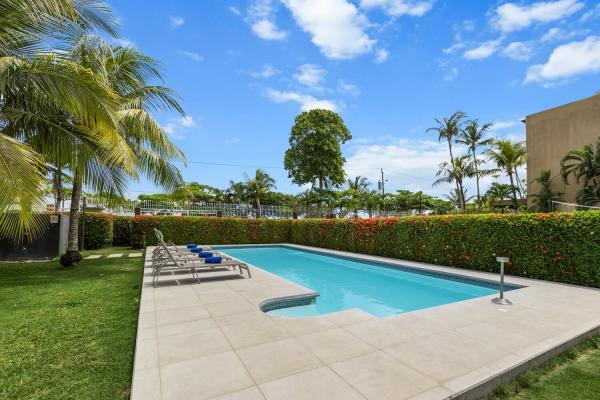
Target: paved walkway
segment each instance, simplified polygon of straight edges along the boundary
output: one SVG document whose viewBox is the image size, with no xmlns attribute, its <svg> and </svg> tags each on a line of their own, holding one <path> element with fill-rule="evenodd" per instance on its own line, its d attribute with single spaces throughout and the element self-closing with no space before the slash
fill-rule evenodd
<svg viewBox="0 0 600 400">
<path fill-rule="evenodd" d="M 379 319 L 356 309 L 310 318 L 293 318 L 272 317 L 260 311 L 259 304 L 267 299 L 305 294 L 311 291 L 258 268 L 252 268 L 252 279 L 240 279 L 239 274 L 229 271 L 202 274 L 202 282 L 198 284 L 188 275 L 165 275 L 156 289 L 151 286 L 150 270 L 146 268 L 141 300 L 132 391 L 132 400 L 323 400 L 444 399 L 452 396 L 475 398 L 527 367 L 563 350 L 584 335 L 600 331 L 600 294 L 598 290 L 511 277 L 506 281 L 528 287 L 507 293 L 514 305 L 501 307 L 490 302 L 489 296 Z M 403 261 L 403 265 L 496 280 L 496 275 Z M 376 257 L 360 256 L 365 259 L 390 260 Z"/>
</svg>

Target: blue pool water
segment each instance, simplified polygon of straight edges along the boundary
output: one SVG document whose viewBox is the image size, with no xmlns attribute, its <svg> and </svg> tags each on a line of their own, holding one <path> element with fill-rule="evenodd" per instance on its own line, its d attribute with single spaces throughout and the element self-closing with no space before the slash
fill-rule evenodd
<svg viewBox="0 0 600 400">
<path fill-rule="evenodd" d="M 280 246 L 267 247 L 222 247 L 218 249 L 232 256 L 308 288 L 318 291 L 320 295 L 313 304 L 278 309 L 269 312 L 272 314 L 291 317 L 310 316 L 356 308 L 380 317 L 426 308 L 492 294 L 498 290 L 495 284 L 435 274 L 423 274 L 410 269 L 388 268 L 380 264 L 337 257 Z"/>
</svg>

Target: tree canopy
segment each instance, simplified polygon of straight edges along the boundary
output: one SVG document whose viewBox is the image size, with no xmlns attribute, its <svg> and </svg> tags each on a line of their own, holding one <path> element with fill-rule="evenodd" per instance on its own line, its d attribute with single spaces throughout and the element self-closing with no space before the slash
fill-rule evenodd
<svg viewBox="0 0 600 400">
<path fill-rule="evenodd" d="M 291 130 L 289 141 L 290 147 L 285 153 L 284 166 L 293 182 L 298 185 L 303 185 L 311 183 L 322 190 L 328 183 L 333 186 L 339 186 L 345 182 L 343 166 L 345 162 L 340 146 L 352 138 L 351 134 L 338 114 L 328 110 L 316 109 L 301 113 L 295 119 L 295 123 Z"/>
</svg>

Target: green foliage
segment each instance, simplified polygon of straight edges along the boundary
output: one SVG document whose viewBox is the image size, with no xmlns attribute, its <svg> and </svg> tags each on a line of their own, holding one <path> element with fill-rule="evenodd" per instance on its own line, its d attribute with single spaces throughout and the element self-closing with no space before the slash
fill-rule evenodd
<svg viewBox="0 0 600 400">
<path fill-rule="evenodd" d="M 137 216 L 132 219 L 132 246 L 139 247 L 156 244 L 153 228 L 161 229 L 167 240 L 180 244 L 192 242 L 200 244 L 248 244 L 291 243 L 458 267 L 482 271 L 497 271 L 498 267 L 495 257 L 500 255 L 510 257 L 509 274 L 526 277 L 596 287 L 600 287 L 600 269 L 597 262 L 600 257 L 600 212 L 591 211 L 578 213 L 528 214 L 503 215 L 495 214 L 445 216 L 422 216 L 382 219 L 321 219 L 283 220 L 158 216 Z"/>
<path fill-rule="evenodd" d="M 575 179 L 575 183 L 581 183 L 583 187 L 578 194 L 577 201 L 581 204 L 590 206 L 594 206 L 600 204 L 600 137 L 595 145 L 591 144 L 586 145 L 582 148 L 569 151 L 561 161 L 561 174 L 565 183 L 568 183 L 568 178 L 572 175 Z"/>
<path fill-rule="evenodd" d="M 290 220 L 248 219 L 230 218 L 196 217 L 150 216 L 134 216 L 132 223 L 132 246 L 137 248 L 157 244 L 153 229 L 156 228 L 162 231 L 166 240 L 179 244 L 193 243 L 204 244 L 241 244 L 280 243 L 288 241 Z"/>
<path fill-rule="evenodd" d="M 497 271 L 498 267 L 495 257 L 499 255 L 511 257 L 508 273 L 525 277 L 600 287 L 600 270 L 596 261 L 600 258 L 600 236 L 597 231 L 600 224 L 600 212 L 566 214 L 468 215 L 453 216 L 407 217 L 394 219 L 340 220 L 291 220 L 290 242 L 299 244 L 458 267 L 482 271 Z"/>
<path fill-rule="evenodd" d="M 550 202 L 559 200 L 561 193 L 552 191 L 551 187 L 552 183 L 552 175 L 550 170 L 542 170 L 539 177 L 532 179 L 531 182 L 540 184 L 540 190 L 536 193 L 531 195 L 534 199 L 534 203 L 538 211 L 547 212 L 551 211 L 552 207 Z"/>
<path fill-rule="evenodd" d="M 79 231 L 80 235 L 84 231 L 83 226 L 85 223 L 85 232 L 83 240 L 85 249 L 98 249 L 112 246 L 113 240 L 113 226 L 114 216 L 108 214 L 96 213 L 86 213 L 79 219 L 80 227 Z"/>
<path fill-rule="evenodd" d="M 343 166 L 345 162 L 340 146 L 351 139 L 351 135 L 340 116 L 334 112 L 320 109 L 315 109 L 298 115 L 292 128 L 289 140 L 290 148 L 285 152 L 284 166 L 293 182 L 299 185 L 318 182 L 318 188 L 323 189 L 327 181 L 333 186 L 344 184 L 344 175 Z"/>
<path fill-rule="evenodd" d="M 132 221 L 132 217 L 122 216 L 118 216 L 113 218 L 113 235 L 112 246 L 131 246 L 131 237 Z"/>
</svg>

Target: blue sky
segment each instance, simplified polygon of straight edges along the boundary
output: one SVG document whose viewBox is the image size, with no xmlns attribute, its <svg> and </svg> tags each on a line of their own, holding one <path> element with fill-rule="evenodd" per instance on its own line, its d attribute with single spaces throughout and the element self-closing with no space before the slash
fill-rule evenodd
<svg viewBox="0 0 600 400">
<path fill-rule="evenodd" d="M 424 130 L 434 124 L 434 119 L 461 110 L 484 122 L 496 122 L 496 128 L 490 136 L 524 140 L 524 127 L 520 121 L 525 115 L 593 95 L 600 89 L 600 3 L 589 0 L 506 1 L 440 0 L 208 0 L 200 1 L 117 0 L 109 1 L 121 21 L 121 38 L 114 43 L 132 44 L 161 61 L 167 84 L 179 93 L 187 118 L 168 113 L 156 116 L 187 156 L 188 165 L 182 169 L 185 179 L 224 188 L 260 166 L 276 178 L 279 191 L 295 193 L 302 189 L 291 184 L 282 163 L 294 117 L 301 111 L 316 107 L 333 109 L 340 113 L 354 137 L 343 149 L 348 176 L 365 175 L 376 185 L 381 167 L 386 174 L 388 190 L 411 189 L 438 195 L 448 192 L 448 187 L 430 187 L 438 164 L 447 159 L 447 148 Z M 161 191 L 144 180 L 131 183 L 129 195 Z"/>
</svg>

